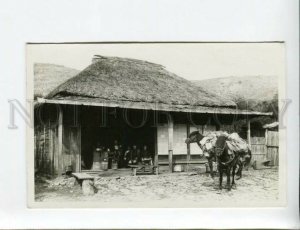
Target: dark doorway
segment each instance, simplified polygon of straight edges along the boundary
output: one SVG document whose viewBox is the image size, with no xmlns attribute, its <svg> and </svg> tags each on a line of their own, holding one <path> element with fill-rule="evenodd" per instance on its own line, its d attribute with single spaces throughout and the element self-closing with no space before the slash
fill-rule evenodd
<svg viewBox="0 0 300 230">
<path fill-rule="evenodd" d="M 142 117 L 144 113 L 138 110 L 126 111 L 126 115 L 124 115 L 124 111 L 120 109 L 107 109 L 105 112 L 106 125 L 99 125 L 99 113 L 96 106 L 93 108 L 86 108 L 82 110 L 81 144 L 81 159 L 84 165 L 84 170 L 91 170 L 93 163 L 93 153 L 96 147 L 97 143 L 100 143 L 104 148 L 113 150 L 115 140 L 122 146 L 123 153 L 128 147 L 135 145 L 141 150 L 145 144 L 146 145 L 154 158 L 155 152 L 155 135 L 156 129 L 150 121 L 150 119 L 145 119 Z M 142 118 L 146 121 L 141 122 Z"/>
</svg>

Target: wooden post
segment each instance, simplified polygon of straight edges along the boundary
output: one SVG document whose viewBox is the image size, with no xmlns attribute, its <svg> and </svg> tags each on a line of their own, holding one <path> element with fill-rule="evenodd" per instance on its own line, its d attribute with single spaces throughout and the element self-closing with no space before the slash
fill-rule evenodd
<svg viewBox="0 0 300 230">
<path fill-rule="evenodd" d="M 57 170 L 59 175 L 61 175 L 63 171 L 63 155 L 62 157 L 63 149 L 63 111 L 61 107 L 60 107 L 59 111 L 58 124 L 58 163 L 57 167 L 58 166 Z"/>
<path fill-rule="evenodd" d="M 267 159 L 269 157 L 268 154 L 268 129 L 265 129 L 265 151 L 264 149 L 265 153 L 265 158 Z"/>
<path fill-rule="evenodd" d="M 49 150 L 50 162 L 50 166 L 51 174 L 55 173 L 54 172 L 54 157 L 53 142 L 53 132 L 51 126 L 50 119 L 48 124 L 49 128 Z"/>
<path fill-rule="evenodd" d="M 77 138 L 78 144 L 78 153 L 79 151 L 77 167 L 78 168 L 78 172 L 81 172 L 81 138 L 82 140 L 81 135 L 81 123 L 80 126 L 78 128 L 78 134 Z"/>
<path fill-rule="evenodd" d="M 34 171 L 36 169 L 36 165 L 37 153 L 37 131 L 35 127 L 34 132 Z"/>
<path fill-rule="evenodd" d="M 135 166 L 133 169 L 132 167 L 133 176 L 136 176 L 137 172 L 137 168 Z"/>
<path fill-rule="evenodd" d="M 248 117 L 247 124 L 247 140 L 250 148 L 251 150 L 251 129 L 250 120 Z"/>
<path fill-rule="evenodd" d="M 44 126 L 46 126 L 44 123 L 43 128 L 43 151 L 41 164 L 42 168 L 42 170 L 45 170 L 46 154 L 45 152 L 46 150 L 46 127 Z"/>
<path fill-rule="evenodd" d="M 157 127 L 154 132 L 155 149 L 154 164 L 156 167 L 157 172 L 158 170 L 158 144 L 157 131 L 158 133 L 157 129 Z"/>
<path fill-rule="evenodd" d="M 187 166 L 186 170 L 188 173 L 189 169 L 190 157 L 190 144 L 187 144 L 187 164 L 186 168 Z M 187 139 L 190 133 L 190 124 L 187 124 Z"/>
<path fill-rule="evenodd" d="M 172 116 L 170 114 L 168 122 L 168 146 L 169 162 L 169 172 L 173 173 L 173 128 L 174 124 Z"/>
</svg>

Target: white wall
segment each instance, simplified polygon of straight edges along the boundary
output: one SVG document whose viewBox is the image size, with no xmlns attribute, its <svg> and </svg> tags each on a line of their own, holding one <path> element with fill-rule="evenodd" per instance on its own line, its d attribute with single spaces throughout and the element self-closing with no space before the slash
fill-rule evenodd
<svg viewBox="0 0 300 230">
<path fill-rule="evenodd" d="M 187 154 L 187 146 L 185 142 L 185 141 L 187 137 L 187 128 L 186 124 L 174 124 L 173 143 L 173 155 L 186 154 Z M 168 155 L 168 124 L 164 124 L 166 125 L 158 126 L 157 131 L 157 137 L 158 155 Z"/>
</svg>

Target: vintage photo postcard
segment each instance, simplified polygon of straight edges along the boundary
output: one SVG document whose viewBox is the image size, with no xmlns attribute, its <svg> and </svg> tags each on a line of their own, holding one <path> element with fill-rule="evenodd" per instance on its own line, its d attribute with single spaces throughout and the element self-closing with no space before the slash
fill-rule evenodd
<svg viewBox="0 0 300 230">
<path fill-rule="evenodd" d="M 27 129 L 28 203 L 29 208 L 72 208 L 117 207 L 128 208 L 141 207 L 145 208 L 156 207 L 188 208 L 193 207 L 280 207 L 286 206 L 286 144 L 282 106 L 285 98 L 285 44 L 280 42 L 244 43 L 159 43 L 27 44 L 27 99 L 32 102 L 33 124 Z"/>
</svg>

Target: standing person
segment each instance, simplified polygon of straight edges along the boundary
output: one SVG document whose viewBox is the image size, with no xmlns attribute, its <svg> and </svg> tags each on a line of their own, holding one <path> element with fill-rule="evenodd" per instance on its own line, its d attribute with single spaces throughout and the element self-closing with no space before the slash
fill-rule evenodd
<svg viewBox="0 0 300 230">
<path fill-rule="evenodd" d="M 118 142 L 116 139 L 114 142 L 112 157 L 112 162 L 114 165 L 114 167 L 119 167 L 114 164 L 119 164 L 120 152 L 120 148 L 118 144 Z"/>
<path fill-rule="evenodd" d="M 124 167 L 124 160 L 123 162 L 124 156 L 123 147 L 120 143 L 119 147 L 119 151 L 118 166 L 119 168 Z"/>
<path fill-rule="evenodd" d="M 112 162 L 113 158 L 113 152 L 111 152 L 110 148 L 107 148 L 108 162 L 108 168 L 111 169 Z"/>
<path fill-rule="evenodd" d="M 114 141 L 113 150 L 116 151 L 119 149 L 119 145 L 117 140 Z"/>
<path fill-rule="evenodd" d="M 117 139 L 116 141 L 115 139 L 114 144 L 112 148 L 112 152 L 114 160 L 115 159 L 118 157 L 119 153 L 119 147 Z"/>
</svg>

